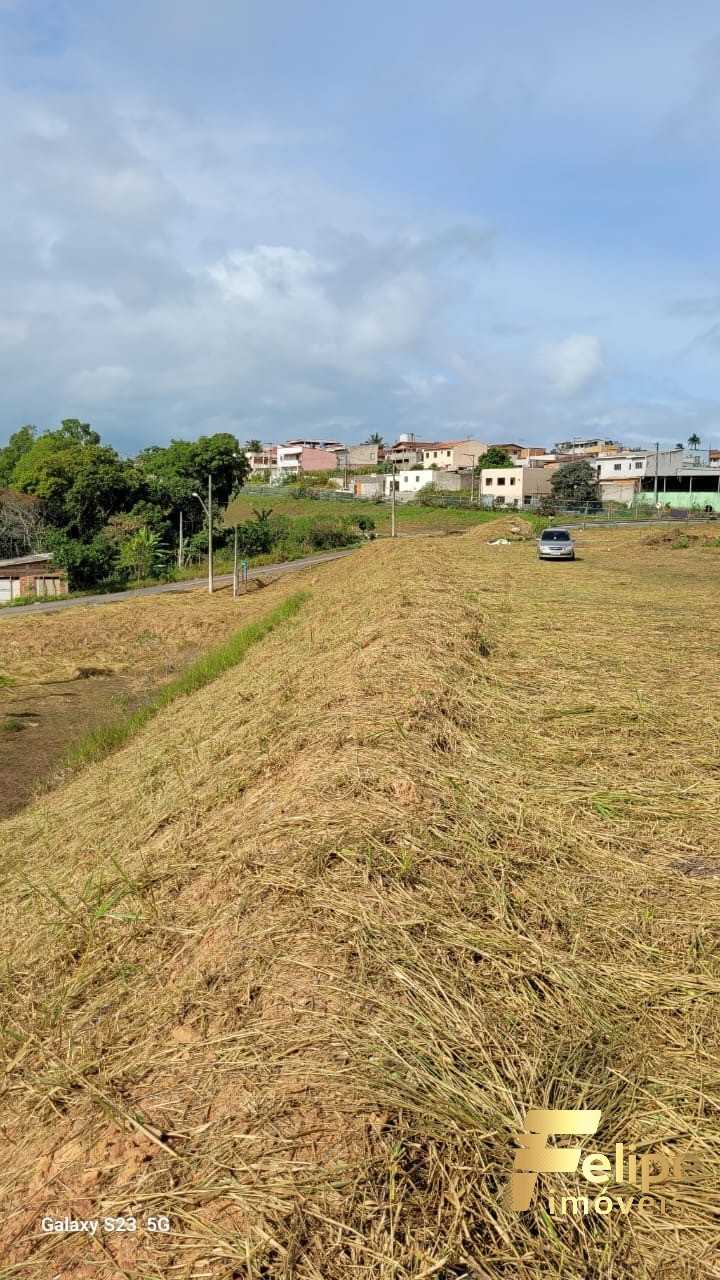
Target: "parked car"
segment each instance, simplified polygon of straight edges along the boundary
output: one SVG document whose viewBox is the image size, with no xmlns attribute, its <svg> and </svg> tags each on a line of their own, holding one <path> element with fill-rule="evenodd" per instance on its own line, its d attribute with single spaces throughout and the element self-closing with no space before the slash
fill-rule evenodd
<svg viewBox="0 0 720 1280">
<path fill-rule="evenodd" d="M 575 546 L 569 530 L 565 528 L 555 527 L 543 531 L 538 541 L 537 552 L 539 559 L 560 559 L 575 560 Z"/>
</svg>

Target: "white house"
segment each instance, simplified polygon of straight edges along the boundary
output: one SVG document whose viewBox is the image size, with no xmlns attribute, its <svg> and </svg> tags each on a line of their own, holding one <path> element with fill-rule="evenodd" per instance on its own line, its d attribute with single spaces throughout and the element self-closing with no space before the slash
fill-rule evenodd
<svg viewBox="0 0 720 1280">
<path fill-rule="evenodd" d="M 396 497 L 402 500 L 410 499 L 423 488 L 432 485 L 433 479 L 426 470 L 416 470 L 405 469 L 396 471 L 394 476 Z M 387 474 L 383 477 L 385 495 L 389 497 L 392 491 L 393 479 L 392 474 Z"/>
</svg>

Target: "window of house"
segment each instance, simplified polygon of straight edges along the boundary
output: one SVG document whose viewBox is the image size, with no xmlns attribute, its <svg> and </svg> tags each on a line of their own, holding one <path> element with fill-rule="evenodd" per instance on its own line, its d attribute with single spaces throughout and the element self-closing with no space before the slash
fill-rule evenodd
<svg viewBox="0 0 720 1280">
<path fill-rule="evenodd" d="M 497 479 L 497 483 L 500 487 L 505 485 L 505 477 L 498 477 Z"/>
<path fill-rule="evenodd" d="M 438 452 L 436 451 L 434 451 L 433 456 L 435 458 L 439 457 L 438 456 Z"/>
<path fill-rule="evenodd" d="M 446 456 L 449 457 L 451 456 L 451 452 L 450 450 L 446 450 Z"/>
<path fill-rule="evenodd" d="M 643 464 L 642 461 L 636 461 L 635 464 L 635 469 L 642 469 Z"/>
<path fill-rule="evenodd" d="M 616 472 L 617 471 L 621 470 L 622 464 L 620 463 L 615 463 L 614 465 L 613 463 L 613 468 Z"/>
<path fill-rule="evenodd" d="M 509 480 L 510 485 L 515 485 L 516 482 L 516 478 L 515 477 L 511 477 Z"/>
<path fill-rule="evenodd" d="M 486 476 L 485 479 L 485 485 L 492 485 L 493 481 L 492 477 Z"/>
</svg>

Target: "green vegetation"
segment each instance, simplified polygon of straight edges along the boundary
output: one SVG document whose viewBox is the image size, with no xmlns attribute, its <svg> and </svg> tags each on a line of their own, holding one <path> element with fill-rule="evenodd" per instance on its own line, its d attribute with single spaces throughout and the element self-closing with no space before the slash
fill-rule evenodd
<svg viewBox="0 0 720 1280">
<path fill-rule="evenodd" d="M 194 692 L 242 661 L 248 649 L 293 616 L 308 597 L 309 592 L 299 592 L 291 596 L 265 617 L 243 626 L 222 645 L 203 655 L 181 676 L 166 685 L 152 700 L 122 720 L 91 732 L 72 748 L 67 758 L 69 767 L 77 767 L 102 759 L 136 735 L 158 712 L 179 698 Z"/>
<path fill-rule="evenodd" d="M 499 446 L 491 445 L 487 450 L 477 461 L 475 468 L 476 474 L 480 474 L 484 468 L 496 468 L 500 467 L 507 468 L 514 465 L 512 460 L 506 450 Z"/>
<path fill-rule="evenodd" d="M 465 495 L 435 495 L 440 504 L 431 506 L 418 502 L 399 503 L 396 508 L 397 532 L 455 532 L 465 530 L 494 517 L 498 513 L 459 504 L 467 502 Z M 360 520 L 372 519 L 376 533 L 384 534 L 390 531 L 391 511 L 389 503 L 357 499 L 319 500 L 308 496 L 290 499 L 287 493 L 279 492 L 277 496 L 262 496 L 263 509 L 271 511 L 274 516 L 317 516 L 328 510 L 340 512 L 343 518 L 351 517 L 358 526 Z M 249 519 L 260 500 L 249 493 L 243 492 L 232 500 L 225 515 L 226 528 Z M 459 500 L 456 506 L 452 499 Z"/>
<path fill-rule="evenodd" d="M 178 546 L 180 516 L 184 522 L 184 557 L 198 559 L 207 549 L 207 517 L 198 493 L 205 499 L 210 475 L 213 483 L 213 522 L 221 538 L 220 512 L 243 483 L 250 467 L 235 436 L 221 433 L 192 442 L 172 441 L 168 447 L 150 446 L 132 459 L 122 459 L 115 450 L 102 444 L 98 432 L 76 419 L 65 419 L 59 428 L 38 433 L 34 426 L 23 426 L 0 452 L 0 556 L 14 557 L 42 549 L 52 551 L 56 565 L 67 569 L 71 589 L 118 589 L 149 571 L 155 578 L 164 576 Z M 162 558 L 156 553 L 164 547 L 169 554 Z"/>
<path fill-rule="evenodd" d="M 551 487 L 553 498 L 561 504 L 572 503 L 600 504 L 600 488 L 596 470 L 590 462 L 584 459 L 569 462 L 558 468 L 551 479 Z"/>
</svg>

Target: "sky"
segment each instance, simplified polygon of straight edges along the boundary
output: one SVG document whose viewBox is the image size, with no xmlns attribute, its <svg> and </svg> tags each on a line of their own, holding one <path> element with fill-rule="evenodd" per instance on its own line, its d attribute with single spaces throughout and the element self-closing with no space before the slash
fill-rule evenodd
<svg viewBox="0 0 720 1280">
<path fill-rule="evenodd" d="M 720 272 L 717 211 L 720 185 L 720 12 L 714 0 L 609 0 L 589 6 L 571 0 L 185 0 L 0 0 L 0 309 L 1 443 L 24 422 L 51 429 L 68 416 L 91 422 L 121 453 L 221 430 L 271 443 L 301 435 L 358 442 L 372 432 L 543 445 L 597 433 L 633 445 L 673 444 L 697 433 L 705 446 L 720 446 Z"/>
</svg>

